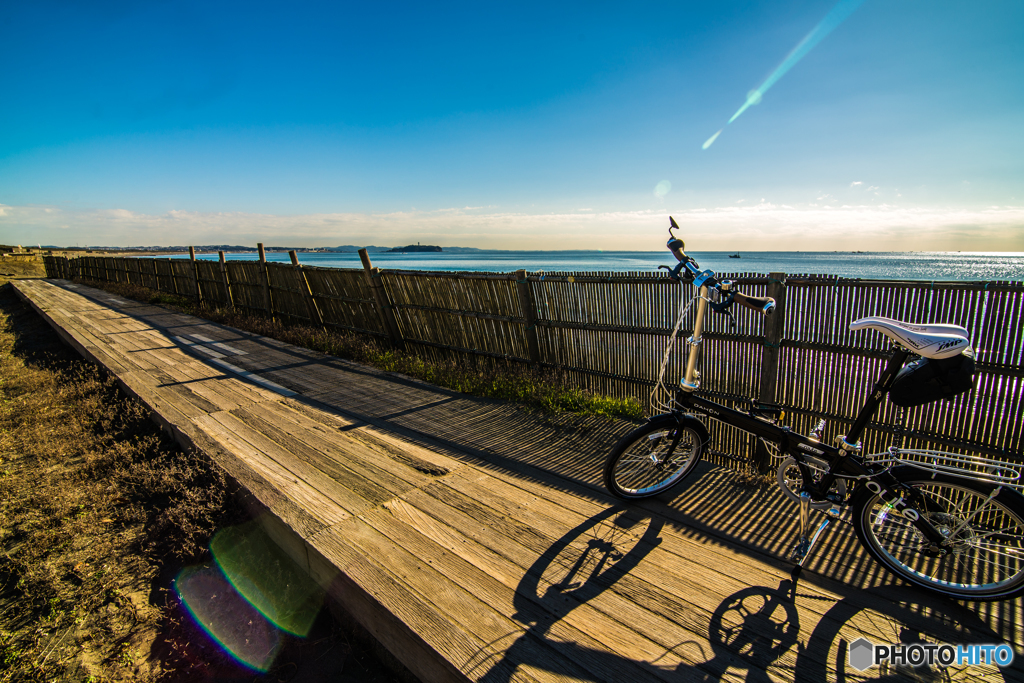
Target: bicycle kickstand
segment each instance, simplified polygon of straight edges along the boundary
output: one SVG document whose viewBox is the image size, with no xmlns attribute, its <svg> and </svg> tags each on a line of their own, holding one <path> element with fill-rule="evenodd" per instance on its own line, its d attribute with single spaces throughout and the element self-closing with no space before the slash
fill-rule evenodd
<svg viewBox="0 0 1024 683">
<path fill-rule="evenodd" d="M 799 539 L 791 554 L 791 561 L 797 565 L 794 569 L 794 576 L 798 575 L 814 546 L 822 533 L 829 525 L 832 518 L 839 516 L 839 508 L 835 505 L 829 510 L 828 514 L 811 536 L 807 536 L 810 524 L 810 510 L 811 496 L 804 490 L 800 495 L 799 507 L 800 533 Z"/>
</svg>

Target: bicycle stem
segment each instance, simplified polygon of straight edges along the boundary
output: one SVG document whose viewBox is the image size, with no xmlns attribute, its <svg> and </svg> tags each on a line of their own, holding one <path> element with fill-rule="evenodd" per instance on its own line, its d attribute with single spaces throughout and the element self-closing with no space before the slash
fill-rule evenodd
<svg viewBox="0 0 1024 683">
<path fill-rule="evenodd" d="M 680 384 L 682 391 L 693 392 L 699 387 L 699 382 L 695 380 L 696 366 L 699 354 L 699 349 L 701 342 L 703 324 L 708 304 L 708 286 L 701 286 L 699 292 L 699 299 L 693 332 L 688 342 L 690 347 L 684 379 Z"/>
</svg>

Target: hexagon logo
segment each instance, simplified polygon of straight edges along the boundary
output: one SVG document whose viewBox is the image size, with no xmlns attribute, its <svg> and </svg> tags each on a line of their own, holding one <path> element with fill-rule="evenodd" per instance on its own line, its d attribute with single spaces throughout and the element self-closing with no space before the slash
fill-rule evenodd
<svg viewBox="0 0 1024 683">
<path fill-rule="evenodd" d="M 848 662 L 850 666 L 860 671 L 865 671 L 874 665 L 874 661 L 873 653 L 874 647 L 873 643 L 862 637 L 856 640 L 850 644 L 848 654 Z"/>
</svg>

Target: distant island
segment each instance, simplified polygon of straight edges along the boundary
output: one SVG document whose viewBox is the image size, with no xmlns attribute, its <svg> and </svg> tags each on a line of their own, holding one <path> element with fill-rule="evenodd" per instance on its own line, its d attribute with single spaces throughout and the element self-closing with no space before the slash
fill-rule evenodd
<svg viewBox="0 0 1024 683">
<path fill-rule="evenodd" d="M 394 253 L 398 252 L 402 253 L 411 252 L 442 252 L 442 248 L 439 246 L 423 245 L 418 244 L 414 245 L 410 245 L 402 247 L 396 247 L 388 250 L 388 253 Z"/>
<path fill-rule="evenodd" d="M 294 250 L 299 253 L 354 253 L 364 248 L 368 253 L 435 252 L 443 252 L 455 254 L 473 253 L 502 250 L 491 250 L 468 247 L 445 247 L 425 245 L 411 245 L 403 247 L 391 247 L 371 245 L 363 247 L 356 245 L 342 245 L 334 247 L 303 247 L 269 246 L 265 247 L 266 253 L 283 253 Z M 188 246 L 141 246 L 119 247 L 108 246 L 62 247 L 54 245 L 42 245 L 39 249 L 48 250 L 97 251 L 112 252 L 127 252 L 184 253 L 188 251 Z M 256 253 L 256 247 L 240 245 L 193 245 L 196 253 L 215 253 L 220 250 L 229 253 Z"/>
</svg>

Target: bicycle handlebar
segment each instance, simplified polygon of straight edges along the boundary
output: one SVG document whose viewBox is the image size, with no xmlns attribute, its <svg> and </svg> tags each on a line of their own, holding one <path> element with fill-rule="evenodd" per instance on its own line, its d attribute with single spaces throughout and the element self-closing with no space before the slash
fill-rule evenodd
<svg viewBox="0 0 1024 683">
<path fill-rule="evenodd" d="M 733 293 L 733 299 L 735 303 L 755 311 L 760 312 L 767 316 L 773 314 L 776 306 L 775 300 L 770 297 L 752 297 L 737 291 Z"/>
<path fill-rule="evenodd" d="M 704 286 L 716 290 L 727 298 L 721 303 L 713 308 L 720 312 L 724 312 L 734 303 L 766 315 L 771 315 L 775 312 L 776 302 L 772 297 L 753 297 L 727 287 L 723 290 L 722 284 L 717 278 L 717 274 L 709 270 L 702 272 L 694 259 L 686 255 L 684 242 L 673 234 L 671 230 L 680 228 L 670 215 L 669 240 L 666 245 L 678 262 L 677 266 L 670 270 L 670 276 L 678 281 L 686 280 L 693 281 L 699 286 Z M 680 272 L 686 271 L 681 278 Z M 668 269 L 667 266 L 660 267 Z"/>
</svg>

